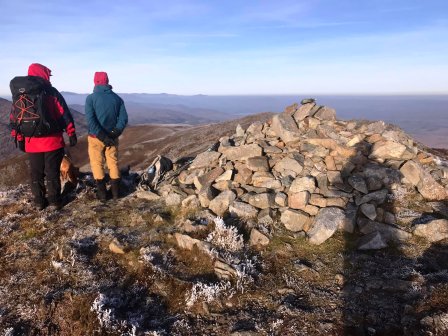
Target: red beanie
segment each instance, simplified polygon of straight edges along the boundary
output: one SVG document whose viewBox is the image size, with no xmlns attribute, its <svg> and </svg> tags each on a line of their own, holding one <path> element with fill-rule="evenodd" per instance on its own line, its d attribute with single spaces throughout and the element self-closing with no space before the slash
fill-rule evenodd
<svg viewBox="0 0 448 336">
<path fill-rule="evenodd" d="M 106 72 L 95 72 L 94 79 L 94 84 L 97 85 L 107 85 L 109 82 L 108 76 Z"/>
</svg>

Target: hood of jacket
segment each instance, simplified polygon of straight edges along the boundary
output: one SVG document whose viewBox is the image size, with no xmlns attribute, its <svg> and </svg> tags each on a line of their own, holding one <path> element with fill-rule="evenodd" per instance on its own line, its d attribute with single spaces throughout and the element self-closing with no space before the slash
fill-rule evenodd
<svg viewBox="0 0 448 336">
<path fill-rule="evenodd" d="M 28 75 L 31 76 L 37 76 L 42 78 L 48 81 L 49 82 L 50 81 L 51 71 L 51 70 L 43 65 L 36 63 L 34 63 L 30 65 L 28 69 Z"/>
<path fill-rule="evenodd" d="M 110 85 L 96 85 L 94 88 L 93 92 L 96 93 L 108 93 L 112 92 L 112 86 Z"/>
</svg>

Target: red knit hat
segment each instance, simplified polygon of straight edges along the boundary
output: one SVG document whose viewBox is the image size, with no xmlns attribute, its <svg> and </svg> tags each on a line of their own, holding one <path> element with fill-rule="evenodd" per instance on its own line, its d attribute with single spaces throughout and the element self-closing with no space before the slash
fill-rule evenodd
<svg viewBox="0 0 448 336">
<path fill-rule="evenodd" d="M 108 76 L 106 72 L 95 72 L 94 79 L 94 84 L 97 85 L 107 85 L 109 82 Z"/>
</svg>

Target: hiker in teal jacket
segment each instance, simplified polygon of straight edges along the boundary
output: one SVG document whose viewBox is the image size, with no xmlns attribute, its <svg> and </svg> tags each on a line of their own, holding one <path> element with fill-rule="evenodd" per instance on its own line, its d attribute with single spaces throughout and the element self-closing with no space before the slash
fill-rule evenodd
<svg viewBox="0 0 448 336">
<path fill-rule="evenodd" d="M 94 92 L 86 98 L 85 109 L 85 113 L 88 124 L 88 151 L 93 175 L 97 183 L 97 195 L 100 200 L 106 201 L 106 187 L 104 179 L 105 175 L 104 170 L 104 160 L 106 160 L 111 180 L 111 190 L 114 199 L 118 198 L 119 191 L 120 175 L 118 167 L 118 138 L 121 134 L 126 126 L 128 121 L 128 117 L 123 100 L 116 94 L 112 90 L 112 86 L 110 86 L 108 76 L 106 72 L 96 72 L 94 78 L 95 87 Z"/>
</svg>

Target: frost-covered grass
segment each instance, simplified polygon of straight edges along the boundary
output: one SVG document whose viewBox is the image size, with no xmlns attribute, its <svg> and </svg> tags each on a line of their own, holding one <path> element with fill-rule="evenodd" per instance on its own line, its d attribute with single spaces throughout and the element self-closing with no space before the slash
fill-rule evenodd
<svg viewBox="0 0 448 336">
<path fill-rule="evenodd" d="M 216 217 L 214 220 L 215 226 L 214 230 L 210 233 L 206 239 L 206 241 L 212 243 L 215 247 L 232 252 L 240 251 L 244 248 L 244 243 L 243 236 L 239 234 L 237 228 L 233 226 L 227 226 L 224 221 L 221 217 Z"/>
<path fill-rule="evenodd" d="M 136 335 L 137 329 L 139 326 L 136 321 L 131 321 L 120 319 L 116 316 L 115 307 L 121 304 L 116 298 L 111 298 L 101 293 L 100 293 L 93 302 L 90 310 L 96 314 L 99 323 L 101 327 L 107 330 L 119 332 L 123 335 Z"/>
<path fill-rule="evenodd" d="M 190 291 L 186 296 L 186 303 L 187 307 L 193 306 L 196 302 L 201 301 L 209 303 L 214 301 L 215 299 L 224 295 L 231 298 L 236 292 L 243 293 L 248 285 L 253 283 L 258 272 L 257 268 L 260 266 L 260 262 L 256 256 L 250 256 L 249 252 L 245 248 L 243 236 L 239 234 L 237 228 L 233 226 L 227 225 L 221 217 L 216 217 L 214 220 L 215 226 L 213 231 L 207 236 L 206 241 L 211 243 L 212 247 L 209 252 L 211 257 L 222 261 L 235 271 L 236 277 L 234 282 L 225 280 L 211 284 L 200 282 L 195 283 Z"/>
<path fill-rule="evenodd" d="M 194 284 L 192 288 L 190 293 L 187 294 L 187 298 L 186 303 L 187 307 L 190 307 L 200 300 L 205 302 L 210 303 L 217 299 L 220 296 L 226 293 L 228 297 L 233 296 L 232 285 L 229 281 L 223 281 L 213 284 L 207 284 L 200 282 Z"/>
</svg>

